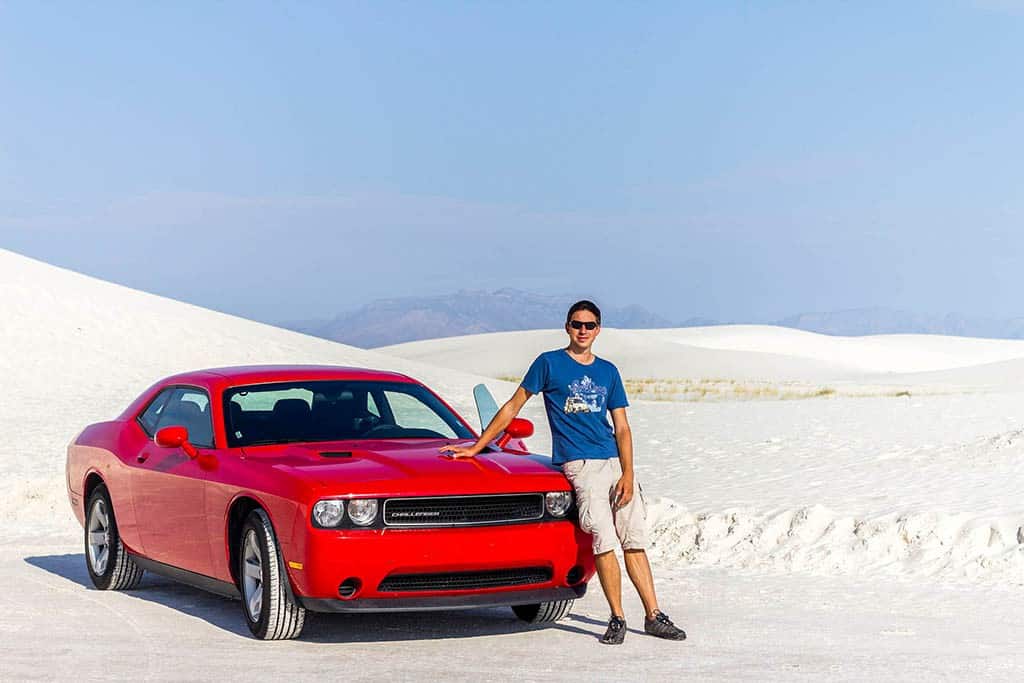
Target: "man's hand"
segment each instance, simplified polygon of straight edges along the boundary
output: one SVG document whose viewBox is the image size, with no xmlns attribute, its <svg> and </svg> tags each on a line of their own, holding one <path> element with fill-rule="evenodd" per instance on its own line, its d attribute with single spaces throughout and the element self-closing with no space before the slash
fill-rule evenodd
<svg viewBox="0 0 1024 683">
<path fill-rule="evenodd" d="M 440 452 L 454 458 L 469 458 L 474 457 L 481 452 L 506 429 L 532 394 L 520 386 L 509 400 L 496 413 L 477 441 L 468 446 L 464 445 L 447 445 L 439 449 Z"/>
<path fill-rule="evenodd" d="M 475 457 L 480 451 L 473 446 L 461 446 L 450 445 L 439 448 L 439 451 L 453 458 L 466 458 Z"/>
<path fill-rule="evenodd" d="M 634 482 L 632 474 L 623 474 L 616 484 L 614 490 L 613 503 L 614 509 L 618 510 L 626 506 L 632 500 L 633 494 Z"/>
</svg>

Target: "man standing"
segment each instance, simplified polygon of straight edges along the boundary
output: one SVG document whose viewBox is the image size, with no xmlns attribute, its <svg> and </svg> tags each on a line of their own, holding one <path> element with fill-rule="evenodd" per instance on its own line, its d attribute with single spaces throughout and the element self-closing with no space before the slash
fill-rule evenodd
<svg viewBox="0 0 1024 683">
<path fill-rule="evenodd" d="M 682 641 L 687 636 L 658 607 L 651 570 L 646 554 L 646 508 L 640 487 L 634 476 L 631 432 L 626 416 L 627 398 L 617 367 L 593 354 L 591 348 L 601 329 L 601 315 L 597 305 L 585 300 L 571 305 L 564 327 L 569 337 L 568 347 L 543 353 L 534 361 L 513 397 L 503 405 L 472 447 L 443 447 L 454 457 L 474 457 L 503 432 L 533 394 L 543 393 L 553 441 L 553 464 L 560 465 L 575 491 L 581 529 L 592 534 L 596 569 L 612 614 L 601 643 L 621 644 L 627 629 L 621 603 L 621 570 L 613 549 L 622 544 L 627 572 L 640 597 L 646 613 L 645 632 L 658 637 Z M 608 425 L 607 414 L 610 410 L 613 425 Z"/>
</svg>

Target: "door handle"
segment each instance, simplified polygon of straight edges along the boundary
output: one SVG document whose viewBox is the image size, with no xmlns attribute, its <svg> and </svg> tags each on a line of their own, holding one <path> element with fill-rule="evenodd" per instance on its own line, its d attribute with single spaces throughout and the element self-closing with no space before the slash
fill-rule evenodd
<svg viewBox="0 0 1024 683">
<path fill-rule="evenodd" d="M 137 456 L 137 462 L 141 464 L 145 462 L 149 457 L 149 453 L 143 453 Z"/>
</svg>

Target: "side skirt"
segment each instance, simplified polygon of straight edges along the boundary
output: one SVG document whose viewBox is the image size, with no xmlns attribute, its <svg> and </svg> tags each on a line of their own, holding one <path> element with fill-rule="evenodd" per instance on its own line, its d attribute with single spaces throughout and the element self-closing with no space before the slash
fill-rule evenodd
<svg viewBox="0 0 1024 683">
<path fill-rule="evenodd" d="M 229 598 L 240 599 L 240 593 L 234 584 L 226 582 L 149 559 L 129 552 L 132 559 L 140 568 L 188 585 Z"/>
</svg>

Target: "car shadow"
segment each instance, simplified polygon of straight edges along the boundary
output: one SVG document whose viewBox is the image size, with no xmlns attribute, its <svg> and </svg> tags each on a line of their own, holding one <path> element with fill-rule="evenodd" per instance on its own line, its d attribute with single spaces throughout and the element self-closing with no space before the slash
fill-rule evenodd
<svg viewBox="0 0 1024 683">
<path fill-rule="evenodd" d="M 362 643 L 461 638 L 522 633 L 551 629 L 577 633 L 598 638 L 603 631 L 604 623 L 587 617 L 570 615 L 567 620 L 553 624 L 530 625 L 518 620 L 508 607 L 488 607 L 450 611 L 335 614 L 307 612 L 307 619 L 300 639 L 307 642 Z M 146 572 L 139 586 L 123 593 L 134 598 L 159 604 L 204 621 L 224 631 L 251 639 L 239 601 L 210 593 Z M 24 561 L 29 565 L 77 584 L 84 590 L 95 591 L 87 571 L 82 553 L 25 557 Z M 600 624 L 600 632 L 591 631 L 569 623 Z"/>
</svg>

